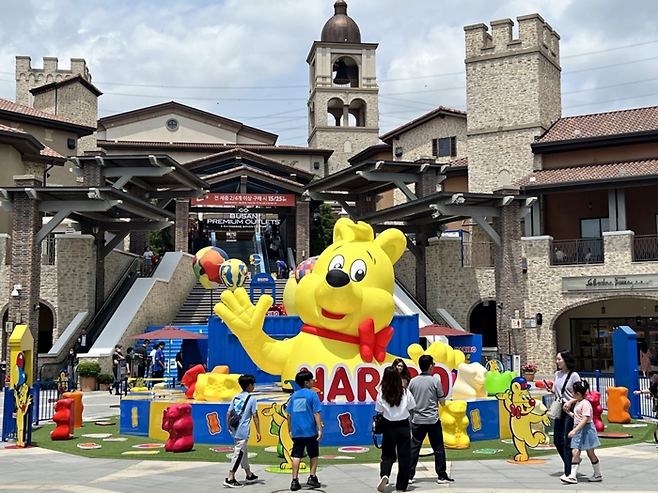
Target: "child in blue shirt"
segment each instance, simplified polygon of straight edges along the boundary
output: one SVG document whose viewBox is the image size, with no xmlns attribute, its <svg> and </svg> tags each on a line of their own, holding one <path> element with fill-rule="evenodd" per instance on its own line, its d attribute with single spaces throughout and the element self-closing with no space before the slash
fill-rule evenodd
<svg viewBox="0 0 658 493">
<path fill-rule="evenodd" d="M 250 428 L 252 417 L 254 421 L 257 433 L 257 441 L 260 442 L 261 438 L 260 424 L 257 407 L 257 400 L 250 394 L 254 391 L 256 378 L 253 375 L 247 374 L 239 377 L 238 382 L 243 391 L 234 397 L 230 403 L 226 418 L 227 428 L 230 434 L 233 436 L 235 445 L 230 469 L 227 477 L 224 481 L 223 485 L 231 488 L 238 488 L 243 486 L 235 478 L 235 474 L 240 464 L 246 473 L 246 483 L 254 483 L 258 478 L 250 469 L 247 445 L 250 435 Z M 230 419 L 231 411 L 235 411 L 240 417 L 240 421 L 237 429 L 231 429 L 230 424 Z"/>
<path fill-rule="evenodd" d="M 286 407 L 288 425 L 293 444 L 291 455 L 292 459 L 292 481 L 290 489 L 294 491 L 300 490 L 301 486 L 298 477 L 301 459 L 305 448 L 310 459 L 310 476 L 306 484 L 312 488 L 317 488 L 321 486 L 316 474 L 319 454 L 319 443 L 322 438 L 322 427 L 320 415 L 321 411 L 321 404 L 317 393 L 312 390 L 314 380 L 313 375 L 309 370 L 299 371 L 295 378 L 295 383 L 302 388 L 291 396 Z"/>
</svg>

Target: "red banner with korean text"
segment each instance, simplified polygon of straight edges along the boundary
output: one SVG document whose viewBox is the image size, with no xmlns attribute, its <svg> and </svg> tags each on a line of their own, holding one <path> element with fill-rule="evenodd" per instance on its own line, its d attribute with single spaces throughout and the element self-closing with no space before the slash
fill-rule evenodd
<svg viewBox="0 0 658 493">
<path fill-rule="evenodd" d="M 225 193 L 218 193 L 216 194 L 210 193 L 191 200 L 191 206 L 263 206 L 267 207 L 290 206 L 295 206 L 295 194 L 247 194 Z"/>
</svg>

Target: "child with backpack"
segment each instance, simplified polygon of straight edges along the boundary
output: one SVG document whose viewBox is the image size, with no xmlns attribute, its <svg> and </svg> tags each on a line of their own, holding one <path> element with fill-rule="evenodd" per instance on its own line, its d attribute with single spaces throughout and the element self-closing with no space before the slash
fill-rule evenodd
<svg viewBox="0 0 658 493">
<path fill-rule="evenodd" d="M 313 375 L 310 371 L 304 370 L 296 374 L 295 382 L 301 389 L 295 392 L 290 398 L 286 407 L 287 418 L 290 435 L 293 441 L 293 447 L 291 452 L 292 462 L 292 474 L 291 491 L 299 491 L 301 487 L 298 477 L 301 460 L 306 450 L 310 460 L 310 475 L 306 484 L 313 489 L 321 486 L 316 474 L 319 454 L 319 443 L 322 438 L 322 427 L 320 415 L 321 411 L 321 404 L 317 393 L 312 390 L 314 379 Z"/>
<path fill-rule="evenodd" d="M 255 482 L 258 478 L 250 469 L 247 446 L 250 434 L 251 421 L 253 417 L 257 433 L 257 441 L 260 442 L 261 438 L 260 424 L 257 407 L 257 400 L 250 395 L 254 391 L 256 379 L 251 373 L 239 376 L 238 382 L 243 391 L 234 397 L 230 403 L 226 418 L 227 425 L 229 433 L 233 436 L 235 445 L 228 477 L 224 480 L 223 485 L 230 488 L 238 488 L 244 486 L 235 479 L 235 474 L 240 464 L 245 471 L 247 484 Z"/>
<path fill-rule="evenodd" d="M 581 451 L 585 450 L 593 466 L 594 474 L 589 478 L 589 482 L 602 482 L 602 477 L 599 460 L 593 450 L 600 445 L 600 441 L 592 419 L 593 414 L 592 405 L 585 397 L 589 388 L 589 384 L 585 381 L 578 381 L 573 384 L 573 396 L 576 401 L 575 407 L 569 414 L 574 420 L 574 429 L 567 435 L 571 439 L 572 457 L 571 473 L 560 477 L 561 481 L 568 484 L 578 484 L 577 473 L 581 460 Z"/>
</svg>

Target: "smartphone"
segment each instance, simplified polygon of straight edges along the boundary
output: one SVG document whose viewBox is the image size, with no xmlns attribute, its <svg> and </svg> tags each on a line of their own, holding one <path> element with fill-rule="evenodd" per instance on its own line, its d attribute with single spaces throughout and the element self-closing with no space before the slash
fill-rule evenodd
<svg viewBox="0 0 658 493">
<path fill-rule="evenodd" d="M 550 390 L 552 387 L 552 385 L 548 382 L 546 380 L 542 380 L 543 383 L 546 389 Z"/>
</svg>

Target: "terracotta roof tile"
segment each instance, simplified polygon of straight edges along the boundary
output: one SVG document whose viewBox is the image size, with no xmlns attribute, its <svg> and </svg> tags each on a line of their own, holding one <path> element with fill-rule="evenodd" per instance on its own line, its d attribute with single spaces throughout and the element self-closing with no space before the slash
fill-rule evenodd
<svg viewBox="0 0 658 493">
<path fill-rule="evenodd" d="M 64 159 L 64 156 L 55 151 L 51 148 L 47 146 L 43 146 L 45 147 L 40 151 L 40 155 L 49 157 L 60 158 Z M 10 127 L 2 124 L 0 124 L 0 131 L 3 131 L 23 134 L 28 135 L 24 130 L 17 128 Z"/>
<path fill-rule="evenodd" d="M 78 81 L 88 88 L 91 92 L 95 94 L 97 97 L 103 94 L 100 90 L 89 81 L 84 78 L 80 73 L 75 75 L 70 75 L 65 77 L 59 81 L 54 82 L 50 83 L 31 89 L 30 92 L 35 95 L 41 92 L 43 92 L 59 86 L 65 85 L 73 82 Z"/>
<path fill-rule="evenodd" d="M 658 106 L 649 107 L 561 118 L 551 126 L 547 132 L 536 142 L 540 143 L 607 136 L 654 130 L 658 130 Z"/>
<path fill-rule="evenodd" d="M 277 165 L 283 166 L 290 169 L 291 172 L 300 173 L 312 176 L 314 173 L 308 171 L 278 160 L 253 152 L 241 147 L 236 147 L 229 150 L 183 163 L 183 166 L 189 167 L 192 164 L 194 164 L 215 158 L 220 156 L 234 154 L 242 154 L 270 162 Z"/>
<path fill-rule="evenodd" d="M 464 111 L 448 108 L 440 105 L 439 107 L 388 132 L 379 138 L 384 141 L 389 138 L 393 137 L 394 135 L 403 133 L 413 128 L 421 123 L 438 115 L 441 113 L 452 113 L 457 116 L 465 116 L 468 114 Z"/>
<path fill-rule="evenodd" d="M 82 126 L 86 126 L 80 123 L 61 116 L 49 113 L 26 106 L 15 103 L 5 99 L 0 98 L 0 111 L 6 111 L 18 114 L 21 114 L 49 120 L 67 123 Z"/>
<path fill-rule="evenodd" d="M 213 179 L 219 177 L 233 173 L 239 170 L 243 170 L 255 173 L 261 175 L 269 177 L 273 179 L 291 184 L 302 188 L 304 185 L 295 181 L 262 171 L 253 168 L 245 165 L 240 166 L 219 172 L 199 177 L 204 181 L 208 181 Z"/>
<path fill-rule="evenodd" d="M 535 171 L 516 183 L 517 186 L 529 187 L 553 184 L 612 179 L 633 176 L 649 176 L 658 174 L 658 159 L 647 159 L 643 160 L 598 164 L 554 169 L 550 169 Z"/>
</svg>

